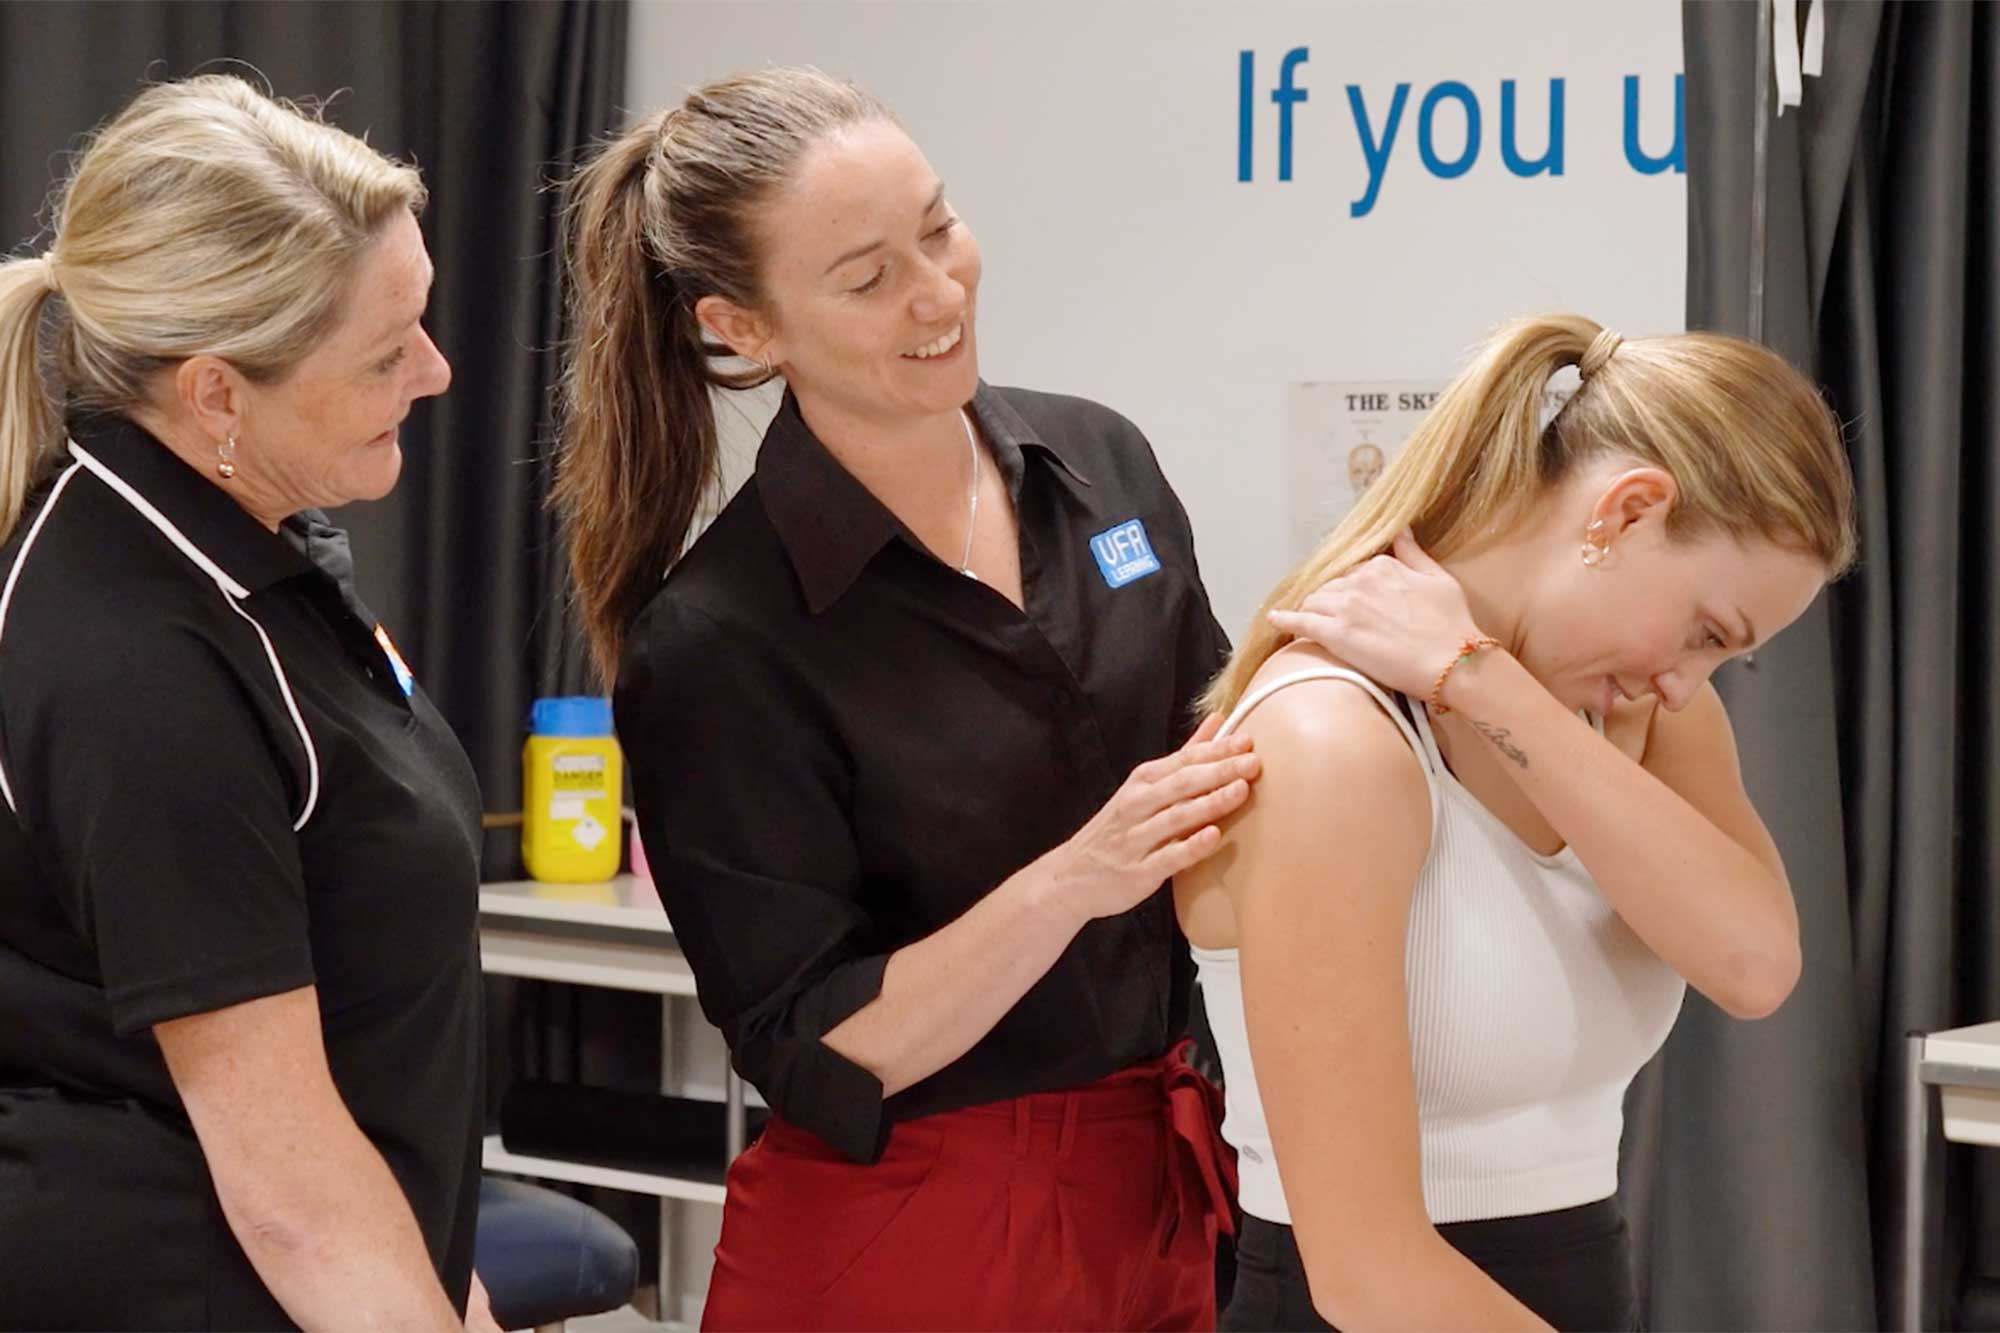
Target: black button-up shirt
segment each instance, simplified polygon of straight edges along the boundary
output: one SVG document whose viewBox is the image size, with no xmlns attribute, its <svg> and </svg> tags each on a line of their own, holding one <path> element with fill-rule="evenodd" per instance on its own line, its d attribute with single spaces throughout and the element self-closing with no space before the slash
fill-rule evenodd
<svg viewBox="0 0 2000 1333">
<path fill-rule="evenodd" d="M 738 1070 L 786 1117 L 858 1161 L 875 1160 L 894 1121 L 1028 1093 L 1082 1085 L 1165 1051 L 1185 1031 L 1192 967 L 1165 888 L 1125 915 L 1094 921 L 989 1034 L 956 1062 L 885 1102 L 878 1079 L 825 1045 L 820 1037 L 878 995 L 888 955 L 948 925 L 1007 877 L 1078 830 L 1138 764 L 1172 750 L 1192 730 L 1194 701 L 1228 651 L 1199 579 L 1189 524 L 1142 434 L 1121 416 L 1085 400 L 981 385 L 971 406 L 1017 508 L 1024 609 L 941 562 L 813 437 L 789 396 L 765 436 L 754 474 L 677 566 L 632 628 L 614 705 L 648 854 L 708 1016 L 726 1035 Z"/>
<path fill-rule="evenodd" d="M 273 534 L 137 426 L 117 417 L 76 423 L 73 456 L 0 551 L 0 781 L 0 1238 L 0 1327 L 270 1328 L 290 1325 L 233 1240 L 151 1025 L 314 984 L 329 1067 L 344 1103 L 398 1178 L 449 1294 L 462 1304 L 469 1280 L 477 1191 L 484 1055 L 477 929 L 478 794 L 469 763 L 441 717 L 391 654 L 353 588 L 345 536 L 309 512 Z"/>
</svg>

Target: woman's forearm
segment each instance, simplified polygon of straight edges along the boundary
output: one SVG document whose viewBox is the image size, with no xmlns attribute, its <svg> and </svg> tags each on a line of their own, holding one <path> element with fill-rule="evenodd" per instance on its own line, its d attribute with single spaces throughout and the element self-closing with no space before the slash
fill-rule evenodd
<svg viewBox="0 0 2000 1333">
<path fill-rule="evenodd" d="M 1696 988 L 1736 1017 L 1758 1017 L 1778 1007 L 1795 983 L 1800 967 L 1797 912 L 1783 875 L 1559 703 L 1513 657 L 1496 650 L 1480 654 L 1451 674 L 1445 700 L 1504 756 L 1506 770 L 1593 874 L 1605 896 L 1632 930 Z"/>
<path fill-rule="evenodd" d="M 1043 858 L 1011 876 L 953 923 L 891 954 L 879 995 L 823 1036 L 827 1046 L 878 1076 L 888 1097 L 944 1068 L 973 1048 L 1056 962 L 1088 918 L 1067 904 L 1050 858 Z"/>
<path fill-rule="evenodd" d="M 306 987 L 155 1025 L 154 1034 L 193 1125 L 227 1222 L 259 1276 L 290 1317 L 304 1329 L 459 1329 L 460 1322 L 429 1259 L 408 1201 L 380 1154 L 356 1123 L 330 1076 L 322 1041 L 317 991 Z"/>
<path fill-rule="evenodd" d="M 285 1310 L 303 1329 L 461 1329 L 460 1321 L 439 1282 L 405 1196 L 377 1150 L 352 1127 L 304 1155 L 259 1166 L 263 1178 L 249 1188 L 224 1183 L 233 1173 L 216 1172 L 218 1195 L 230 1226 L 258 1274 Z"/>
<path fill-rule="evenodd" d="M 1133 910 L 1167 881 L 1212 853 L 1221 841 L 1218 823 L 1241 806 L 1261 768 L 1247 736 L 1214 740 L 1221 719 L 1209 718 L 1179 750 L 1135 767 L 1111 798 L 1072 837 L 1013 874 L 950 925 L 891 954 L 879 995 L 823 1036 L 825 1045 L 876 1075 L 887 1097 L 920 1081 L 965 1055 L 1049 971 L 1088 921 Z"/>
<path fill-rule="evenodd" d="M 1476 1265 L 1446 1243 L 1435 1229 L 1427 1226 L 1418 1231 L 1359 1239 L 1333 1262 L 1307 1263 L 1308 1286 L 1316 1312 L 1332 1326 L 1357 1332 L 1375 1329 L 1420 1330 L 1507 1330 L 1513 1333 L 1546 1333 L 1550 1326 Z"/>
</svg>

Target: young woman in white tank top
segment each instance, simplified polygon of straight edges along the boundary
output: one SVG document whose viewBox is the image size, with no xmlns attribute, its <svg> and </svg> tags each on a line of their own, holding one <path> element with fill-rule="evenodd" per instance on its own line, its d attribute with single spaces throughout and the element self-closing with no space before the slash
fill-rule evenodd
<svg viewBox="0 0 2000 1333">
<path fill-rule="evenodd" d="M 1742 1019 L 1769 1014 L 1789 993 L 1800 967 L 1796 912 L 1780 858 L 1740 783 L 1730 724 L 1708 676 L 1789 624 L 1852 559 L 1852 494 L 1839 429 L 1810 385 L 1764 348 L 1710 334 L 1626 341 L 1577 316 L 1519 320 L 1493 337 L 1342 526 L 1274 592 L 1205 703 L 1255 742 L 1264 775 L 1215 856 L 1174 885 L 1226 1077 L 1225 1135 L 1238 1149 L 1244 1223 L 1228 1328 L 1634 1328 L 1639 1314 L 1616 1177 L 1623 1093 L 1669 1032 L 1687 984 Z M 1546 428 L 1538 414 L 1551 374 L 1578 365 L 1582 386 Z"/>
</svg>

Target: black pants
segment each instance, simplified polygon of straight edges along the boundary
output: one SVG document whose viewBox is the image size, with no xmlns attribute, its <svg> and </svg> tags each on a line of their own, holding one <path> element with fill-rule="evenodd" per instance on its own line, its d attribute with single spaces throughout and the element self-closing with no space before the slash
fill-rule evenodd
<svg viewBox="0 0 2000 1333">
<path fill-rule="evenodd" d="M 1629 1234 L 1616 1196 L 1597 1202 L 1555 1212 L 1439 1226 L 1443 1238 L 1511 1294 L 1559 1330 L 1638 1330 L 1640 1326 Z M 1218 1325 L 1224 1331 L 1331 1329 L 1314 1309 L 1292 1228 L 1245 1215 L 1238 1238 L 1233 1296 Z"/>
</svg>

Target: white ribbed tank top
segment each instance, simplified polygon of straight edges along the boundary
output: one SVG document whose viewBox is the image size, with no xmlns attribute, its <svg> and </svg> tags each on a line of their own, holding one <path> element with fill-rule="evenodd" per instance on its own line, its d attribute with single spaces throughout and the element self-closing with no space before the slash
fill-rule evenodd
<svg viewBox="0 0 2000 1333">
<path fill-rule="evenodd" d="M 1686 983 L 1639 940 L 1609 906 L 1572 850 L 1537 855 L 1457 782 L 1441 759 L 1423 704 L 1412 701 L 1409 718 L 1373 681 L 1345 668 L 1319 667 L 1270 681 L 1244 697 L 1217 734 L 1226 736 L 1252 708 L 1277 690 L 1305 680 L 1340 679 L 1368 691 L 1403 732 L 1425 769 L 1434 814 L 1430 849 L 1414 887 L 1406 944 L 1408 1012 L 1420 1126 L 1423 1193 L 1434 1224 L 1524 1215 L 1585 1204 L 1615 1194 L 1623 1096 L 1633 1076 L 1663 1043 L 1680 1009 Z M 1192 950 L 1226 1082 L 1223 1135 L 1238 1151 L 1241 1204 L 1250 1215 L 1287 1225 L 1291 1220 L 1249 1052 L 1237 950 Z"/>
</svg>

